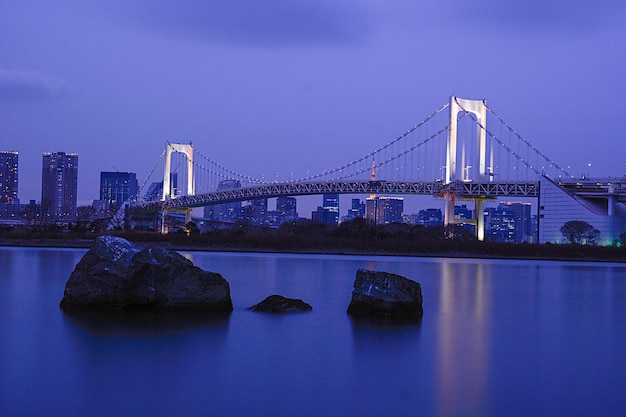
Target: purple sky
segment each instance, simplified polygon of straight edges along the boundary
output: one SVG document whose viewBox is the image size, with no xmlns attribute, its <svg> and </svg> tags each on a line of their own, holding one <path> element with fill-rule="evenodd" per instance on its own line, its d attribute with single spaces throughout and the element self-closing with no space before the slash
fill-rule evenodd
<svg viewBox="0 0 626 417">
<path fill-rule="evenodd" d="M 398 136 L 448 101 L 450 95 L 487 99 L 488 105 L 524 137 L 562 166 L 571 166 L 572 174 L 588 173 L 593 176 L 626 174 L 626 147 L 623 129 L 626 105 L 626 3 L 614 0 L 561 2 L 540 0 L 417 1 L 302 0 L 54 1 L 0 1 L 0 149 L 20 152 L 19 195 L 22 201 L 41 198 L 41 154 L 45 151 L 79 152 L 79 201 L 97 199 L 100 171 L 120 170 L 136 172 L 141 185 L 164 149 L 165 142 L 192 142 L 201 152 L 227 167 L 259 178 L 296 169 L 317 172 L 346 163 Z"/>
</svg>

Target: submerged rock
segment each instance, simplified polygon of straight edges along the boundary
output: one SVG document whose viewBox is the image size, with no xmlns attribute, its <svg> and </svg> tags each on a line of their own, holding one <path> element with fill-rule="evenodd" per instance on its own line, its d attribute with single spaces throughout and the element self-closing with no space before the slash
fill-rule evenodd
<svg viewBox="0 0 626 417">
<path fill-rule="evenodd" d="M 358 316 L 379 317 L 420 318 L 423 314 L 421 286 L 418 282 L 413 281 L 399 275 L 385 272 L 359 269 L 356 274 L 352 296 L 347 312 L 352 315 Z"/>
<path fill-rule="evenodd" d="M 299 299 L 286 298 L 286 297 L 279 295 L 271 295 L 259 303 L 249 308 L 254 311 L 263 312 L 278 313 L 301 312 L 310 311 L 312 310 L 312 306 Z"/>
<path fill-rule="evenodd" d="M 109 236 L 101 236 L 96 241 L 95 245 L 84 255 L 75 268 L 66 284 L 63 298 L 60 305 L 64 310 L 116 310 L 139 309 L 170 310 L 202 310 L 220 312 L 232 312 L 229 284 L 220 274 L 202 270 L 177 252 L 160 248 L 140 248 L 125 239 Z"/>
</svg>

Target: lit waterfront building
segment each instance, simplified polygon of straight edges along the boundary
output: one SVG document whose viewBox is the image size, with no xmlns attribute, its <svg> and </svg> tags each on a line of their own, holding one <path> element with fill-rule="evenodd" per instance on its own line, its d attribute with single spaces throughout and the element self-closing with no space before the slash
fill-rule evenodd
<svg viewBox="0 0 626 417">
<path fill-rule="evenodd" d="M 364 218 L 365 216 L 365 203 L 364 203 L 358 198 L 353 198 L 351 202 L 351 207 L 348 211 L 346 218 L 347 220 L 351 220 L 359 217 Z"/>
<path fill-rule="evenodd" d="M 230 203 L 207 206 L 204 209 L 204 218 L 211 220 L 216 220 L 222 222 L 233 223 L 240 219 L 239 218 L 241 213 L 242 203 L 239 201 Z M 226 191 L 241 188 L 240 180 L 228 179 L 219 182 L 217 189 L 217 191 Z"/>
<path fill-rule="evenodd" d="M 536 241 L 532 226 L 531 203 L 527 202 L 502 202 L 496 207 L 490 207 L 485 209 L 485 237 L 491 240 L 503 242 L 521 243 L 523 242 L 532 243 Z"/>
<path fill-rule="evenodd" d="M 320 222 L 324 224 L 337 225 L 339 218 L 339 194 L 323 194 L 323 205 L 320 207 L 318 206 L 317 210 L 312 212 L 311 216 L 312 220 Z"/>
<path fill-rule="evenodd" d="M 403 198 L 387 196 L 374 196 L 376 197 L 371 197 L 366 200 L 365 215 L 366 219 L 378 225 L 396 223 L 401 223 L 403 220 L 403 214 L 404 202 Z"/>
<path fill-rule="evenodd" d="M 43 152 L 42 177 L 42 183 L 41 206 L 46 210 L 48 215 L 60 218 L 67 218 L 75 216 L 77 203 L 78 165 L 78 153 L 53 152 Z"/>
<path fill-rule="evenodd" d="M 128 200 L 134 201 L 137 199 L 138 187 L 138 183 L 135 173 L 127 172 L 101 172 L 100 177 L 100 200 L 104 207 L 108 209 L 114 210 L 122 206 L 123 203 Z"/>
<path fill-rule="evenodd" d="M 437 209 L 433 208 L 424 209 L 419 211 L 418 216 L 419 220 L 419 224 L 426 226 L 443 226 L 443 217 L 442 210 L 438 208 Z"/>
<path fill-rule="evenodd" d="M 292 197 L 278 197 L 276 203 L 276 210 L 280 217 L 279 223 L 282 223 L 286 221 L 290 221 L 298 219 L 297 206 L 297 202 L 296 198 Z"/>
<path fill-rule="evenodd" d="M 538 239 L 539 243 L 568 243 L 563 237 L 560 229 L 567 221 L 585 221 L 601 232 L 600 236 L 595 240 L 596 244 L 606 246 L 618 244 L 621 233 L 626 232 L 626 203 L 624 199 L 626 187 L 626 181 L 617 179 L 587 182 L 571 181 L 558 184 L 544 176 L 540 183 L 539 214 L 538 224 L 539 234 Z"/>
<path fill-rule="evenodd" d="M 266 216 L 268 211 L 268 199 L 257 199 L 249 201 L 248 205 L 243 206 L 241 210 L 242 214 L 240 218 L 249 224 L 254 225 L 260 225 L 265 224 L 266 220 Z"/>
<path fill-rule="evenodd" d="M 10 151 L 0 151 L 0 204 L 9 204 L 18 198 L 18 152 Z"/>
</svg>

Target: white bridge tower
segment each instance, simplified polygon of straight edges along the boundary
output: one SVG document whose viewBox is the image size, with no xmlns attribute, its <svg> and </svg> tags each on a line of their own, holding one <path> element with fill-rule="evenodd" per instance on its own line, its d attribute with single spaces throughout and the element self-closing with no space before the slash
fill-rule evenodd
<svg viewBox="0 0 626 417">
<path fill-rule="evenodd" d="M 173 152 L 179 152 L 186 155 L 187 163 L 187 196 L 195 195 L 195 191 L 193 171 L 193 147 L 191 143 L 187 144 L 169 143 L 166 144 L 164 171 L 163 186 L 162 201 L 166 201 L 177 197 L 172 195 L 171 178 L 171 156 Z M 167 230 L 166 220 L 167 214 L 167 209 L 164 208 L 161 221 L 161 232 L 166 234 Z M 191 209 L 183 209 L 185 214 L 185 224 L 191 221 Z"/>
<path fill-rule="evenodd" d="M 477 158 L 472 158 L 477 164 L 477 174 L 475 178 L 478 182 L 487 180 L 486 169 L 487 160 L 486 133 L 486 123 L 487 109 L 485 100 L 478 100 L 464 99 L 452 96 L 450 100 L 450 112 L 447 149 L 445 184 L 449 184 L 458 181 L 472 181 L 468 171 L 472 166 L 461 166 L 460 177 L 457 168 L 458 149 L 457 142 L 457 126 L 458 116 L 460 112 L 470 113 L 476 117 Z M 475 198 L 474 219 L 476 227 L 476 233 L 478 240 L 484 240 L 484 199 Z M 454 193 L 448 193 L 445 197 L 444 215 L 446 225 L 455 223 L 454 210 Z M 461 165 L 465 164 L 465 146 L 463 146 Z M 492 181 L 490 175 L 488 181 Z"/>
<path fill-rule="evenodd" d="M 171 154 L 174 152 L 184 153 L 187 158 L 187 195 L 194 195 L 193 166 L 193 146 L 190 144 L 176 144 L 167 142 L 166 149 L 164 173 L 162 201 L 165 201 L 171 198 L 175 198 L 176 197 L 171 195 Z"/>
</svg>

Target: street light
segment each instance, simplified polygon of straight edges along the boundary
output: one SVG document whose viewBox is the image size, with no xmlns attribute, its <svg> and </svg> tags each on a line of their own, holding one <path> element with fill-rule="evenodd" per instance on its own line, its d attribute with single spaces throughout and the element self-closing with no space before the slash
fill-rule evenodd
<svg viewBox="0 0 626 417">
<path fill-rule="evenodd" d="M 463 168 L 465 175 L 464 181 L 470 181 L 469 176 L 469 170 L 472 166 L 469 165 Z"/>
</svg>

